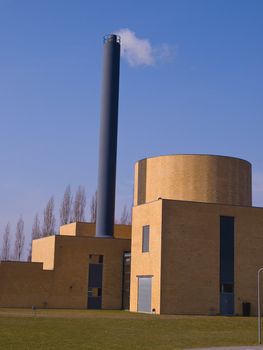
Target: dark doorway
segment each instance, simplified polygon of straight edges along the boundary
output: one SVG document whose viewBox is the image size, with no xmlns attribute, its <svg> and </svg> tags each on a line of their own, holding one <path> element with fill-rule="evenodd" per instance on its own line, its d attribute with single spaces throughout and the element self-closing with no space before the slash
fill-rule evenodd
<svg viewBox="0 0 263 350">
<path fill-rule="evenodd" d="M 226 216 L 221 216 L 220 219 L 220 315 L 234 315 L 234 217 Z"/>
<path fill-rule="evenodd" d="M 101 255 L 90 255 L 89 258 L 89 267 L 88 288 L 88 297 L 87 308 L 90 309 L 101 309 L 102 301 L 102 292 L 103 270 L 103 256 Z"/>
<path fill-rule="evenodd" d="M 126 310 L 129 310 L 130 298 L 130 275 L 131 257 L 131 253 L 129 252 L 125 252 L 123 256 L 123 281 L 122 300 L 122 308 Z"/>
</svg>

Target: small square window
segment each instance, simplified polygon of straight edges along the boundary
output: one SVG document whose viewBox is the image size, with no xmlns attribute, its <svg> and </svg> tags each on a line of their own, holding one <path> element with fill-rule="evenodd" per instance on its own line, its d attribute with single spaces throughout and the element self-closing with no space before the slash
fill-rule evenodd
<svg viewBox="0 0 263 350">
<path fill-rule="evenodd" d="M 149 245 L 150 231 L 150 227 L 149 225 L 145 225 L 144 227 L 143 225 L 142 232 L 142 252 L 149 252 Z"/>
</svg>

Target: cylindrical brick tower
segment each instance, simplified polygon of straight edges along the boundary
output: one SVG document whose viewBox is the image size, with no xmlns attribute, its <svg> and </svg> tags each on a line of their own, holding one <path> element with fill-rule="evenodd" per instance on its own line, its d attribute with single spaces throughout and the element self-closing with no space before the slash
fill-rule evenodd
<svg viewBox="0 0 263 350">
<path fill-rule="evenodd" d="M 251 166 L 250 162 L 237 158 L 214 155 L 168 155 L 144 159 L 137 162 L 135 168 L 134 205 L 138 205 L 157 200 L 158 198 L 211 203 L 216 203 L 233 205 L 248 206 L 252 206 Z"/>
</svg>

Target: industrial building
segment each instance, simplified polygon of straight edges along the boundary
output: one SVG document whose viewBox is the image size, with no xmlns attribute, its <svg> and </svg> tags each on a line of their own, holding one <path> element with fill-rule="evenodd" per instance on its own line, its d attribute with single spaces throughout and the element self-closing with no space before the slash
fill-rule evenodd
<svg viewBox="0 0 263 350">
<path fill-rule="evenodd" d="M 170 155 L 140 160 L 135 166 L 135 187 L 132 225 L 130 311 L 152 312 L 170 314 L 243 315 L 243 303 L 250 303 L 252 315 L 257 313 L 257 271 L 263 264 L 263 208 L 252 207 L 251 166 L 249 162 L 237 158 L 208 155 Z"/>
<path fill-rule="evenodd" d="M 61 226 L 59 235 L 41 238 L 33 241 L 31 262 L 0 262 L 0 307 L 74 308 L 79 309 L 125 309 L 135 312 L 143 312 L 159 314 L 226 315 L 241 315 L 244 302 L 251 304 L 251 314 L 257 314 L 257 270 L 263 266 L 263 208 L 252 207 L 251 164 L 243 159 L 213 155 L 169 155 L 143 159 L 136 163 L 134 181 L 134 204 L 131 225 L 114 225 L 119 81 L 120 39 L 115 35 L 108 35 L 104 43 L 104 63 L 98 187 L 98 203 L 96 224 L 78 222 Z"/>
</svg>

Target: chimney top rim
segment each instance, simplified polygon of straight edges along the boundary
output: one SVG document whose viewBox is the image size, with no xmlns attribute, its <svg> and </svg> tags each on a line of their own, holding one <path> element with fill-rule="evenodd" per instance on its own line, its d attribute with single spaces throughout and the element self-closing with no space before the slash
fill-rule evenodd
<svg viewBox="0 0 263 350">
<path fill-rule="evenodd" d="M 121 42 L 121 37 L 119 35 L 113 34 L 108 34 L 103 37 L 103 42 L 104 44 L 109 42 L 118 43 L 120 44 Z"/>
</svg>

